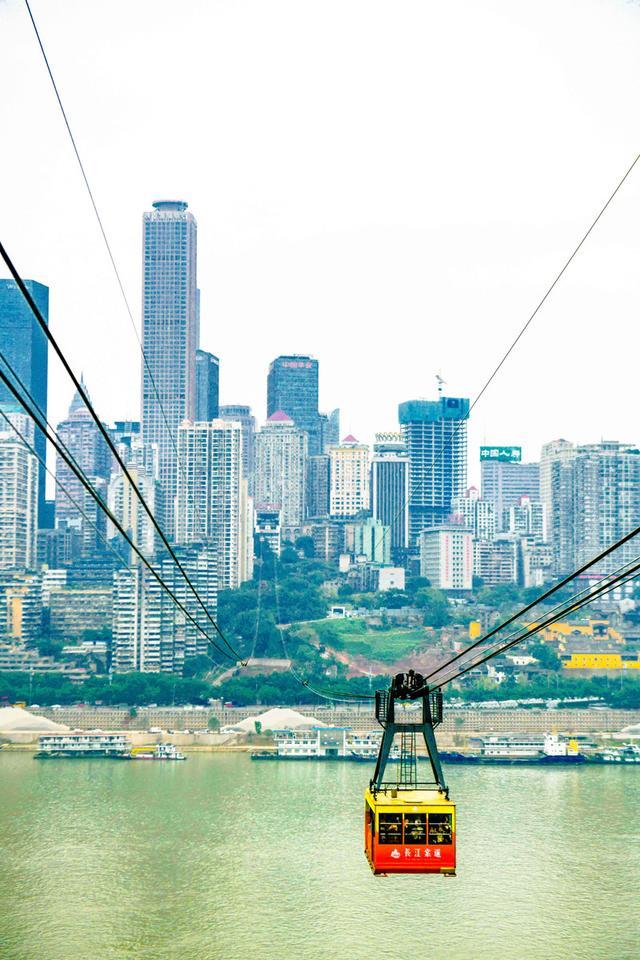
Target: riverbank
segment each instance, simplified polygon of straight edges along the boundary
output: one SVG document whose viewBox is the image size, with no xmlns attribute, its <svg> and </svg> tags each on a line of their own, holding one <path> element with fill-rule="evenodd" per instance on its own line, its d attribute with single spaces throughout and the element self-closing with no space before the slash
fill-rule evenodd
<svg viewBox="0 0 640 960">
<path fill-rule="evenodd" d="M 267 709 L 264 705 L 237 707 L 216 705 L 211 707 L 193 706 L 178 707 L 168 706 L 140 707 L 133 711 L 125 707 L 88 706 L 28 707 L 29 712 L 66 725 L 71 729 L 88 730 L 96 729 L 134 733 L 164 730 L 180 735 L 216 736 L 211 731 L 212 722 L 219 729 L 235 725 L 248 717 L 257 717 Z M 604 708 L 576 708 L 560 707 L 556 709 L 495 706 L 488 708 L 477 706 L 470 707 L 445 707 L 443 723 L 439 728 L 439 735 L 455 734 L 528 733 L 542 733 L 554 730 L 568 735 L 616 733 L 627 726 L 640 722 L 640 710 Z M 356 731 L 366 731 L 378 728 L 371 703 L 350 705 L 315 704 L 292 707 L 299 713 L 316 719 L 329 726 L 348 727 Z"/>
</svg>

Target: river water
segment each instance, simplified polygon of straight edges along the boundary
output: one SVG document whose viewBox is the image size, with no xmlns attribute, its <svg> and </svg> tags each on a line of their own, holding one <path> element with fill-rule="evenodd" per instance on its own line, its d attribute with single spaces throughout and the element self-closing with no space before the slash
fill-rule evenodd
<svg viewBox="0 0 640 960">
<path fill-rule="evenodd" d="M 316 960 L 384 958 L 388 960 L 498 960 L 635 960 L 640 954 L 640 768 L 446 768 L 453 797 L 458 802 L 458 877 L 372 877 L 362 851 L 363 789 L 370 773 L 368 765 L 251 762 L 245 754 L 192 755 L 185 763 L 122 762 L 93 760 L 35 761 L 31 755 L 0 752 L 0 958 L 6 960 Z"/>
</svg>

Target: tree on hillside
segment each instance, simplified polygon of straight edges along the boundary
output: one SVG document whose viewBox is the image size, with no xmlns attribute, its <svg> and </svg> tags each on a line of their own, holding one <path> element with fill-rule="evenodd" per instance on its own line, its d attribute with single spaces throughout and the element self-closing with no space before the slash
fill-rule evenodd
<svg viewBox="0 0 640 960">
<path fill-rule="evenodd" d="M 315 545 L 312 537 L 308 536 L 300 536 L 295 542 L 296 549 L 301 552 L 307 558 L 315 558 Z"/>
</svg>

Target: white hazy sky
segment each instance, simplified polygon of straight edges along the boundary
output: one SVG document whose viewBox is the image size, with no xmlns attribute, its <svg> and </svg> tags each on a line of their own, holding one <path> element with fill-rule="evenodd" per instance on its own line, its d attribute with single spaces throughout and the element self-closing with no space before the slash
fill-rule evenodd
<svg viewBox="0 0 640 960">
<path fill-rule="evenodd" d="M 221 357 L 221 401 L 248 403 L 264 418 L 268 361 L 282 352 L 311 352 L 321 361 L 321 408 L 342 407 L 342 431 L 371 441 L 374 431 L 396 427 L 398 401 L 436 395 L 435 373 L 442 371 L 448 394 L 473 397 L 640 147 L 640 4 L 626 0 L 321 0 L 32 0 L 33 7 L 138 323 L 140 314 L 141 214 L 157 198 L 185 198 L 198 219 L 202 346 Z M 22 0 L 0 0 L 0 236 L 23 274 L 51 287 L 51 325 L 77 371 L 83 370 L 100 416 L 108 420 L 139 416 L 139 349 L 117 289 Z M 638 376 L 640 165 L 475 412 L 470 425 L 470 478 L 476 479 L 478 443 L 522 443 L 527 458 L 537 458 L 541 442 L 560 436 L 585 442 L 608 438 L 640 443 Z M 49 402 L 53 419 L 62 418 L 73 391 L 53 364 Z"/>
</svg>

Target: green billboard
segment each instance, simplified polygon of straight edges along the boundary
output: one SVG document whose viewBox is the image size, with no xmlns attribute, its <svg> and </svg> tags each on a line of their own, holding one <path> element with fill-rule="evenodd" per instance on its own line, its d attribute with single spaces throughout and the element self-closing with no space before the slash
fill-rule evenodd
<svg viewBox="0 0 640 960">
<path fill-rule="evenodd" d="M 522 456 L 522 448 L 518 446 L 480 446 L 480 461 L 491 461 L 516 463 L 521 462 Z"/>
</svg>

